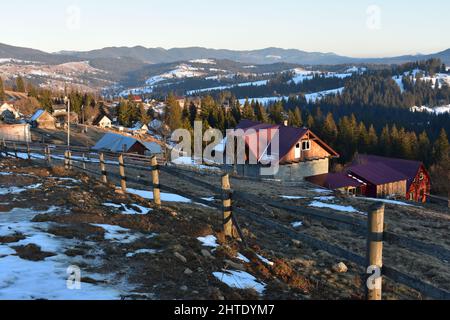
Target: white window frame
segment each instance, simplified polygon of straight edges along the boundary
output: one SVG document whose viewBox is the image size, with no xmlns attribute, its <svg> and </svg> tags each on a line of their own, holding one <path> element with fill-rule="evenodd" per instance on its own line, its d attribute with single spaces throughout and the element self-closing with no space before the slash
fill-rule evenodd
<svg viewBox="0 0 450 320">
<path fill-rule="evenodd" d="M 307 151 L 311 150 L 311 140 L 304 140 L 302 141 L 301 142 L 301 150 L 303 151 Z M 306 143 L 307 145 L 307 146 L 305 149 L 304 147 Z"/>
</svg>

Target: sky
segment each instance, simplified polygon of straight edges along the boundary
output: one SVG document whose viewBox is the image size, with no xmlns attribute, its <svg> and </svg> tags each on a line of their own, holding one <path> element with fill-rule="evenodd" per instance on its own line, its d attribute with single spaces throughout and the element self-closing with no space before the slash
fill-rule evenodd
<svg viewBox="0 0 450 320">
<path fill-rule="evenodd" d="M 450 48 L 450 1 L 446 0 L 339 0 L 220 0 L 49 0 L 29 1 L 2 1 L 2 30 L 0 34 L 0 43 L 33 48 L 51 52 L 66 50 L 84 51 L 112 46 L 130 46 L 161 47 L 165 48 L 198 46 L 221 49 L 249 50 L 270 47 L 322 52 L 332 52 L 342 55 L 357 57 L 383 57 L 405 54 L 432 53 Z"/>
</svg>

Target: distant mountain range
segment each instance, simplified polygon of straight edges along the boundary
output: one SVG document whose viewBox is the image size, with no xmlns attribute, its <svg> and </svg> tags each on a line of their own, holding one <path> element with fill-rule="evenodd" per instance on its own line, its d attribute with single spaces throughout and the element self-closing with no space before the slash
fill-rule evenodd
<svg viewBox="0 0 450 320">
<path fill-rule="evenodd" d="M 247 51 L 225 50 L 210 49 L 199 47 L 165 49 L 161 48 L 146 48 L 141 46 L 131 47 L 111 47 L 84 52 L 74 51 L 63 51 L 56 53 L 48 53 L 38 50 L 11 46 L 4 44 L 0 44 L 0 58 L 11 58 L 55 64 L 72 61 L 79 61 L 83 60 L 98 61 L 125 59 L 125 63 L 132 64 L 138 68 L 140 64 L 157 64 L 205 58 L 224 60 L 230 60 L 243 63 L 254 64 L 269 64 L 281 62 L 305 65 L 324 65 L 369 63 L 380 64 L 394 64 L 432 58 L 440 58 L 445 64 L 450 64 L 450 49 L 433 54 L 425 55 L 408 55 L 384 58 L 357 58 L 342 56 L 332 53 L 308 52 L 295 49 L 268 48 L 264 49 Z"/>
</svg>

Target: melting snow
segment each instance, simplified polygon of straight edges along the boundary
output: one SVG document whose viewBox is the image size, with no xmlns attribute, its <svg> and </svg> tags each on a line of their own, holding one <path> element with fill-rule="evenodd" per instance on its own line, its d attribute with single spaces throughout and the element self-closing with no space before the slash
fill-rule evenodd
<svg viewBox="0 0 450 320">
<path fill-rule="evenodd" d="M 263 294 L 266 284 L 262 283 L 263 282 L 258 282 L 256 278 L 250 274 L 246 272 L 240 271 L 227 270 L 223 270 L 223 272 L 214 272 L 213 275 L 220 281 L 226 284 L 230 287 L 240 289 L 253 289 L 259 293 L 259 294 Z"/>
<path fill-rule="evenodd" d="M 257 254 L 258 258 L 264 263 L 270 266 L 272 266 L 275 264 L 264 257 L 260 255 Z"/>
<path fill-rule="evenodd" d="M 394 200 L 385 199 L 373 198 L 359 197 L 356 199 L 361 199 L 369 201 L 379 202 L 383 202 L 384 203 L 396 205 L 405 206 L 416 207 L 413 205 L 405 202 Z"/>
<path fill-rule="evenodd" d="M 323 208 L 327 208 L 332 209 L 337 211 L 353 213 L 359 213 L 361 212 L 357 210 L 351 206 L 346 206 L 331 204 L 325 203 L 318 201 L 314 201 L 310 204 L 309 205 L 310 207 Z"/>
<path fill-rule="evenodd" d="M 152 210 L 153 209 L 142 206 L 135 204 L 134 203 L 132 207 L 125 204 L 104 203 L 103 204 L 104 206 L 111 207 L 119 209 L 122 209 L 121 213 L 124 214 L 132 215 L 136 214 L 139 215 L 143 215 L 147 214 L 152 211 Z M 138 210 L 134 209 L 135 206 Z"/>
<path fill-rule="evenodd" d="M 289 200 L 293 200 L 304 199 L 307 197 L 299 196 L 281 196 L 281 198 Z"/>
<path fill-rule="evenodd" d="M 105 230 L 104 239 L 106 240 L 110 240 L 116 242 L 127 243 L 131 243 L 137 240 L 141 235 L 137 233 L 132 234 L 130 229 L 123 228 L 119 226 L 114 225 L 100 224 L 91 224 L 94 226 L 100 227 L 104 229 Z"/>
<path fill-rule="evenodd" d="M 246 263 L 250 263 L 250 260 L 246 257 L 240 253 L 237 254 L 237 259 L 238 259 Z"/>
<path fill-rule="evenodd" d="M 133 257 L 137 255 L 144 254 L 155 254 L 159 252 L 158 250 L 152 249 L 141 249 L 131 253 L 129 253 L 125 256 L 128 257 Z"/>
<path fill-rule="evenodd" d="M 191 203 L 191 200 L 188 199 L 178 195 L 169 193 L 161 193 L 161 200 L 167 202 Z M 129 188 L 127 188 L 127 192 L 133 194 L 137 195 L 145 199 L 153 200 L 153 193 L 152 191 L 140 190 Z"/>
<path fill-rule="evenodd" d="M 217 241 L 217 238 L 215 236 L 211 235 L 204 237 L 198 237 L 197 240 L 199 240 L 202 244 L 203 246 L 216 248 L 217 247 L 219 246 L 216 241 Z"/>
<path fill-rule="evenodd" d="M 300 222 L 294 222 L 291 224 L 293 228 L 298 228 L 303 226 L 303 222 L 299 221 Z"/>
</svg>

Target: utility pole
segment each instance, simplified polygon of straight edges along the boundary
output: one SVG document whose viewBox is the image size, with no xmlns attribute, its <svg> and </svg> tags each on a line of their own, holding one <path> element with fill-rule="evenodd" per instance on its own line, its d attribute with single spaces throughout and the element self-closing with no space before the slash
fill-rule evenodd
<svg viewBox="0 0 450 320">
<path fill-rule="evenodd" d="M 68 125 L 67 138 L 67 142 L 68 152 L 70 149 L 70 99 L 67 98 L 67 95 L 64 99 L 66 101 L 68 108 L 67 113 Z"/>
</svg>

